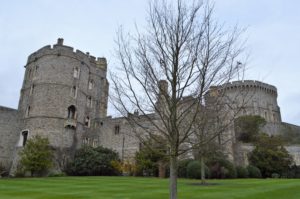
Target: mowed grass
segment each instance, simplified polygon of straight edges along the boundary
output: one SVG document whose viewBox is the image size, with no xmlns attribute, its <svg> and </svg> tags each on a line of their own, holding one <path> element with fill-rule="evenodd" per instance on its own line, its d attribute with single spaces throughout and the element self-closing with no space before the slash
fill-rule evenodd
<svg viewBox="0 0 300 199">
<path fill-rule="evenodd" d="M 48 178 L 34 178 L 12 179 L 0 179 L 0 199 L 89 199 L 168 199 L 168 179 L 127 177 L 50 177 Z M 208 182 L 215 185 L 205 186 L 200 186 L 196 184 L 200 182 L 196 180 L 179 179 L 178 188 L 179 198 L 184 199 L 274 199 L 300 199 L 300 179 L 254 179 L 220 180 L 209 180 Z"/>
</svg>

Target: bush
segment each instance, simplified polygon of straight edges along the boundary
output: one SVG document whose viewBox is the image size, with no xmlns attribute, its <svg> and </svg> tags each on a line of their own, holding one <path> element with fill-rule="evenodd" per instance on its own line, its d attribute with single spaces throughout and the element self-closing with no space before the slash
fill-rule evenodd
<svg viewBox="0 0 300 199">
<path fill-rule="evenodd" d="M 187 166 L 187 177 L 193 179 L 201 179 L 201 163 L 198 161 L 191 161 Z M 210 174 L 208 167 L 205 164 L 205 178 L 209 178 Z"/>
<path fill-rule="evenodd" d="M 94 148 L 90 146 L 85 146 L 80 149 L 76 151 L 74 159 L 75 160 L 68 165 L 68 169 L 66 170 L 67 174 L 71 175 L 86 176 L 103 176 L 120 175 L 120 173 L 113 165 L 114 162 L 119 160 L 118 154 L 110 149 L 105 148 L 100 146 L 96 148 Z"/>
<path fill-rule="evenodd" d="M 21 164 L 18 164 L 16 170 L 14 174 L 15 177 L 20 177 L 18 178 L 25 177 L 25 172 Z"/>
<path fill-rule="evenodd" d="M 281 176 L 277 173 L 272 173 L 271 176 L 273 178 L 279 178 Z"/>
<path fill-rule="evenodd" d="M 238 178 L 247 178 L 249 176 L 249 172 L 248 172 L 247 168 L 241 166 L 237 166 L 239 167 L 236 167 L 237 175 Z"/>
<path fill-rule="evenodd" d="M 178 166 L 178 177 L 181 178 L 185 178 L 189 177 L 187 175 L 187 167 L 189 163 L 193 161 L 192 159 L 187 159 L 179 161 Z"/>
<path fill-rule="evenodd" d="M 4 163 L 3 165 L 0 161 L 0 177 L 7 177 L 9 175 L 9 171 L 8 170 L 4 165 Z"/>
<path fill-rule="evenodd" d="M 291 156 L 286 149 L 285 150 L 284 144 L 280 137 L 276 136 L 269 136 L 265 134 L 261 134 L 259 138 L 255 144 L 255 148 L 249 155 L 249 162 L 259 168 L 261 172 L 263 177 L 271 177 L 272 173 L 276 173 L 280 175 L 281 175 L 289 170 L 293 162 L 293 160 Z"/>
<path fill-rule="evenodd" d="M 237 176 L 236 168 L 235 167 L 231 162 L 227 160 L 223 157 L 219 158 L 217 158 L 210 161 L 208 164 L 210 166 L 211 176 L 213 178 L 222 178 L 220 179 L 227 178 L 236 178 Z"/>
<path fill-rule="evenodd" d="M 289 170 L 287 176 L 287 178 L 300 178 L 300 166 L 293 165 Z"/>
<path fill-rule="evenodd" d="M 248 173 L 250 178 L 261 178 L 262 176 L 261 171 L 259 170 L 260 169 L 252 165 L 248 165 L 247 167 Z"/>
<path fill-rule="evenodd" d="M 50 177 L 63 177 L 67 175 L 63 172 L 59 172 L 61 173 L 51 173 L 47 176 Z"/>
<path fill-rule="evenodd" d="M 226 178 L 236 178 L 237 176 L 237 172 L 235 166 L 229 161 L 225 161 L 224 164 L 223 168 L 222 166 L 223 170 L 222 168 L 223 172 L 223 176 Z"/>
</svg>

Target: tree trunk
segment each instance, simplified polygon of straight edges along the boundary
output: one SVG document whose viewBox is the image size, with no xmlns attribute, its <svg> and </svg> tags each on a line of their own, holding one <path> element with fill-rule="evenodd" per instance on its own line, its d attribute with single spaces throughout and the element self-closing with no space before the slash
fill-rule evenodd
<svg viewBox="0 0 300 199">
<path fill-rule="evenodd" d="M 169 187 L 170 199 L 177 199 L 177 157 L 171 156 L 170 159 L 170 172 Z"/>
<path fill-rule="evenodd" d="M 201 184 L 205 184 L 205 167 L 204 160 L 203 156 L 200 157 L 201 167 Z"/>
<path fill-rule="evenodd" d="M 166 171 L 165 173 L 166 168 L 165 163 L 161 161 L 160 160 L 158 164 L 159 168 L 159 178 L 165 178 L 166 176 Z"/>
</svg>

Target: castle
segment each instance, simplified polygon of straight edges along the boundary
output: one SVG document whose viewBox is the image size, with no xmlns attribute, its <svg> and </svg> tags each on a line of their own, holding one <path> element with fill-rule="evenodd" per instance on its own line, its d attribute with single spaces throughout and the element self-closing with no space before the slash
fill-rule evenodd
<svg viewBox="0 0 300 199">
<path fill-rule="evenodd" d="M 18 110 L 0 106 L 0 162 L 13 171 L 16 169 L 19 159 L 18 152 L 26 145 L 26 141 L 35 135 L 40 135 L 48 138 L 55 153 L 55 165 L 56 169 L 62 169 L 70 158 L 74 155 L 74 151 L 84 144 L 95 146 L 102 146 L 113 149 L 118 152 L 122 160 L 129 160 L 133 158 L 135 153 L 140 147 L 140 141 L 131 133 L 131 126 L 126 123 L 126 119 L 122 117 L 114 118 L 107 116 L 107 109 L 109 84 L 106 77 L 107 73 L 107 63 L 105 58 L 96 58 L 87 53 L 81 52 L 63 44 L 63 39 L 58 39 L 57 44 L 52 46 L 48 45 L 31 54 L 25 66 L 25 74 L 20 96 Z M 280 109 L 277 103 L 277 91 L 276 87 L 257 81 L 236 81 L 222 86 L 229 99 L 235 99 L 238 93 L 243 89 L 255 91 L 251 100 L 246 102 L 240 115 L 259 115 L 266 119 L 267 123 L 264 130 L 270 134 L 276 134 L 284 128 L 291 128 L 300 133 L 300 127 L 282 122 L 281 118 Z M 237 142 L 234 130 L 230 130 L 225 134 L 230 140 L 226 146 L 230 159 L 237 164 L 247 164 L 247 153 L 252 150 L 253 146 Z M 300 146 L 295 145 L 286 147 L 293 156 L 296 164 L 300 165 Z M 208 95 L 213 96 L 215 87 L 211 89 Z"/>
</svg>

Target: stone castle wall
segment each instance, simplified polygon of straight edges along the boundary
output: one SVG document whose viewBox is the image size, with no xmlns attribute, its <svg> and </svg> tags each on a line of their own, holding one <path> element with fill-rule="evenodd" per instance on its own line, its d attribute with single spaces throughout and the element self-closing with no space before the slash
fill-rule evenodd
<svg viewBox="0 0 300 199">
<path fill-rule="evenodd" d="M 19 122 L 20 122 L 19 118 L 19 114 L 17 110 L 0 106 L 0 133 L 1 137 L 0 142 L 0 163 L 4 165 L 5 167 L 9 168 L 12 162 L 13 152 L 15 148 L 15 146 L 18 141 L 20 135 Z"/>
<path fill-rule="evenodd" d="M 99 121 L 99 127 L 98 127 L 100 134 L 100 145 L 107 148 L 110 148 L 118 152 L 120 159 L 132 162 L 134 160 L 135 154 L 138 150 L 139 152 L 140 143 L 138 139 L 135 135 L 136 135 L 132 126 L 128 123 L 126 119 L 122 117 L 120 118 L 114 118 L 108 117 L 103 120 Z"/>
<path fill-rule="evenodd" d="M 124 117 L 118 118 L 107 117 L 107 109 L 109 84 L 106 78 L 107 72 L 106 58 L 97 58 L 68 46 L 63 45 L 63 40 L 59 38 L 57 44 L 50 46 L 46 46 L 33 53 L 28 57 L 18 110 L 0 107 L 0 132 L 1 136 L 0 143 L 0 162 L 4 162 L 8 165 L 17 164 L 18 154 L 24 143 L 22 132 L 28 132 L 28 138 L 37 135 L 48 137 L 51 145 L 56 151 L 57 170 L 61 168 L 65 159 L 71 157 L 75 150 L 85 144 L 96 146 L 100 145 L 114 150 L 118 152 L 122 160 L 132 161 L 136 152 L 140 149 L 141 145 L 135 133 L 143 130 L 136 127 L 131 126 Z M 231 112 L 230 117 L 238 112 L 236 116 L 247 115 L 259 115 L 266 119 L 267 123 L 265 130 L 270 134 L 276 134 L 282 127 L 280 109 L 277 103 L 277 91 L 276 87 L 257 81 L 236 81 L 219 86 L 211 90 L 210 94 L 214 95 L 215 90 L 223 92 L 225 96 L 222 100 L 236 109 L 226 109 L 225 111 Z M 224 151 L 230 159 L 238 164 L 244 164 L 247 159 L 247 153 L 252 150 L 254 146 L 244 145 L 236 141 L 233 127 L 229 126 L 227 132 L 222 135 L 222 139 L 226 144 Z M 288 146 L 288 150 L 300 161 L 300 146 Z M 70 118 L 69 109 L 72 105 L 76 109 L 74 117 Z M 152 126 L 146 122 L 144 126 Z M 300 127 L 292 126 L 291 128 L 296 129 Z M 164 90 L 167 85 L 163 84 Z M 87 124 L 87 116 L 89 119 Z"/>
</svg>

